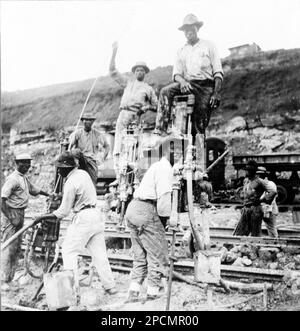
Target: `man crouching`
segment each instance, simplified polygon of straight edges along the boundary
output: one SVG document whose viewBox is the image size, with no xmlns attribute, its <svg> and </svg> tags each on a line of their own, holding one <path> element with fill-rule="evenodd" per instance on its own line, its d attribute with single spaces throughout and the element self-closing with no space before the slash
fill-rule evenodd
<svg viewBox="0 0 300 331">
<path fill-rule="evenodd" d="M 167 257 L 168 247 L 163 224 L 160 218 L 169 217 L 171 212 L 171 198 L 173 171 L 172 166 L 174 163 L 174 138 L 167 138 L 158 148 L 160 160 L 152 164 L 145 174 L 138 188 L 134 194 L 134 198 L 128 206 L 125 216 L 126 221 L 130 231 L 133 253 L 134 253 L 133 268 L 131 275 L 131 282 L 127 302 L 137 302 L 142 284 L 147 277 L 147 300 L 155 300 L 158 296 L 162 278 L 166 275 L 168 261 Z"/>
</svg>

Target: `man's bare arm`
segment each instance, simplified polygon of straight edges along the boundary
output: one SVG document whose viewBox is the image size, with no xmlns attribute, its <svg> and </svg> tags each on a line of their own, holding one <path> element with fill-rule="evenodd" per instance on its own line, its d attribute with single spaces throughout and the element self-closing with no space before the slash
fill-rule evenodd
<svg viewBox="0 0 300 331">
<path fill-rule="evenodd" d="M 214 82 L 214 91 L 210 99 L 210 106 L 212 109 L 216 109 L 219 106 L 221 99 L 220 93 L 222 85 L 222 79 L 219 77 L 215 77 Z"/>
</svg>

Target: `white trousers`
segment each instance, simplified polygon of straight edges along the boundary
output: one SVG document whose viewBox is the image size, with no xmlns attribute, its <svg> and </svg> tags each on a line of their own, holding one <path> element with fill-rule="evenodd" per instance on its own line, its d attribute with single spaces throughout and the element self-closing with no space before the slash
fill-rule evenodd
<svg viewBox="0 0 300 331">
<path fill-rule="evenodd" d="M 68 228 L 66 236 L 62 246 L 62 253 L 64 268 L 67 270 L 77 270 L 78 266 L 78 255 L 83 254 L 86 247 L 92 258 L 92 263 L 96 268 L 104 289 L 110 289 L 114 287 L 115 283 L 108 259 L 106 249 L 104 233 L 104 221 L 98 208 L 93 208 L 89 209 L 85 209 L 76 214 L 71 225 Z"/>
</svg>

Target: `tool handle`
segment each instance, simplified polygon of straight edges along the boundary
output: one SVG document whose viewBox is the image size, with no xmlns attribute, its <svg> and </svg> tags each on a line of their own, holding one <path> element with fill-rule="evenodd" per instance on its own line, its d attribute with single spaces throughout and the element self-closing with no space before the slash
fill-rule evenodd
<svg viewBox="0 0 300 331">
<path fill-rule="evenodd" d="M 40 222 L 38 222 L 35 220 L 34 220 L 22 228 L 18 231 L 11 237 L 1 245 L 1 249 L 2 251 L 14 241 L 28 229 L 33 226 Z"/>
</svg>

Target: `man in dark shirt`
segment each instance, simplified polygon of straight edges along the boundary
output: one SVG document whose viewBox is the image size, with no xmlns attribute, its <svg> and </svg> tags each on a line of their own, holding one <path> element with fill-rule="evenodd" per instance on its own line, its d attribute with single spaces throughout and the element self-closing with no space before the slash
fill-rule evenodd
<svg viewBox="0 0 300 331">
<path fill-rule="evenodd" d="M 276 195 L 276 191 L 271 188 L 265 181 L 257 176 L 256 173 L 258 167 L 256 162 L 253 160 L 249 160 L 246 166 L 246 178 L 244 182 L 244 205 L 241 213 L 241 217 L 235 229 L 233 234 L 239 236 L 248 236 L 249 234 L 252 236 L 261 236 L 261 227 L 263 216 L 263 212 L 261 204 L 263 202 L 267 204 L 270 204 Z M 267 193 L 263 195 L 264 191 Z"/>
</svg>

